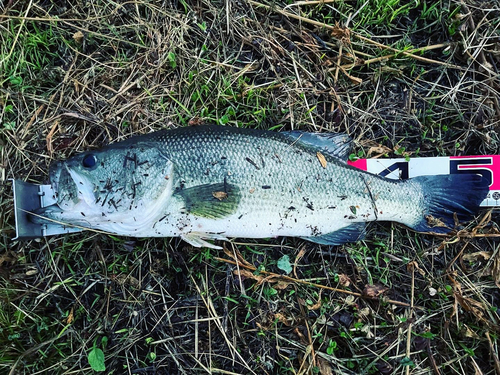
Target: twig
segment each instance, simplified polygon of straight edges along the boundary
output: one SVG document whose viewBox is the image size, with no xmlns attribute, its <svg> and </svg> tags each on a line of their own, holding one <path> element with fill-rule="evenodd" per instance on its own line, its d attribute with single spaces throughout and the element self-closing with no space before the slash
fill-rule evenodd
<svg viewBox="0 0 500 375">
<path fill-rule="evenodd" d="M 452 271 L 451 269 L 454 264 L 462 255 L 464 251 L 467 247 L 468 246 L 468 242 L 467 241 L 459 252 L 453 259 L 446 269 L 447 271 L 447 273 L 451 273 Z"/>
<path fill-rule="evenodd" d="M 43 347 L 46 345 L 50 344 L 57 340 L 64 335 L 64 337 L 67 333 L 67 331 L 63 331 L 61 336 L 56 336 L 37 345 L 27 350 L 20 355 L 12 366 L 8 374 L 13 375 L 17 373 L 16 368 L 22 360 L 24 357 L 28 356 L 33 353 L 38 351 Z"/>
<path fill-rule="evenodd" d="M 9 52 L 0 62 L 0 68 L 3 63 L 3 62 L 9 60 L 17 44 L 18 39 L 24 27 L 25 21 L 25 19 L 22 19 L 21 24 L 16 35 L 12 44 L 12 46 Z M 31 8 L 33 1 L 30 1 L 26 10 L 25 14 L 26 16 L 29 12 Z"/>
<path fill-rule="evenodd" d="M 0 19 L 4 18 L 8 19 L 12 19 L 21 20 L 23 24 L 26 21 L 49 22 L 59 22 L 64 23 L 71 27 L 83 32 L 106 39 L 128 44 L 142 49 L 146 49 L 146 46 L 123 39 L 118 38 L 108 35 L 94 31 L 88 29 L 69 22 L 81 22 L 82 19 L 63 18 L 39 17 L 29 17 L 6 15 L 0 15 Z M 91 18 L 86 18 L 85 21 L 87 22 L 100 19 L 99 17 L 95 17 Z M 15 43 L 14 43 L 12 48 L 14 48 Z M 6 58 L 10 57 L 10 53 L 7 57 Z M 22 27 L 18 30 L 21 31 Z"/>
<path fill-rule="evenodd" d="M 485 334 L 489 344 L 490 352 L 493 358 L 495 366 L 495 371 L 497 375 L 500 375 L 500 363 L 497 352 L 493 346 L 490 335 L 489 336 L 489 331 L 486 331 Z"/>
<path fill-rule="evenodd" d="M 422 57 L 405 51 L 401 51 L 396 49 L 377 42 L 373 40 L 356 33 L 352 33 L 355 37 L 368 43 L 380 47 L 380 48 L 390 50 L 404 55 L 420 61 L 432 64 L 436 64 L 460 70 L 464 70 L 464 68 L 460 66 L 455 65 L 448 63 Z"/>
<path fill-rule="evenodd" d="M 400 53 L 393 53 L 395 54 L 386 55 L 366 60 L 362 60 L 359 62 L 355 62 L 351 64 L 347 65 L 341 65 L 342 68 L 348 69 L 352 68 L 356 66 L 361 66 L 370 64 L 378 62 L 396 57 Z M 437 44 L 419 48 L 415 48 L 404 52 L 413 54 L 414 53 L 427 51 L 441 48 L 445 48 L 453 44 L 451 43 L 440 43 L 442 44 Z M 330 68 L 329 71 L 336 69 L 337 68 Z"/>
<path fill-rule="evenodd" d="M 309 372 L 311 365 L 316 367 L 316 363 L 314 347 L 312 340 L 309 324 L 307 323 L 307 319 L 304 320 L 307 332 L 308 337 L 308 341 L 309 343 L 306 348 L 305 354 L 302 361 L 299 369 L 297 373 L 298 375 L 302 375 Z M 310 355 L 311 356 L 311 360 L 310 364 L 306 368 L 307 363 L 307 359 Z"/>
<path fill-rule="evenodd" d="M 220 316 L 218 316 L 217 312 L 209 295 L 211 294 L 203 293 L 191 274 L 191 279 L 197 291 L 199 296 L 202 300 L 208 312 L 212 317 L 217 318 L 214 321 L 216 327 L 223 337 L 223 338 L 231 352 L 232 355 L 238 357 L 238 360 L 245 365 L 247 369 L 248 369 L 254 374 L 256 373 L 250 370 L 250 367 L 245 359 L 236 348 L 231 341 L 224 330 L 222 325 Z M 202 280 L 203 284 L 207 286 L 206 280 Z M 209 368 L 212 368 L 211 364 Z"/>
<path fill-rule="evenodd" d="M 415 270 L 416 262 L 415 261 L 411 262 L 407 265 L 411 268 L 411 299 L 410 301 L 409 322 L 407 335 L 406 356 L 409 360 L 411 353 L 411 341 L 412 323 L 411 319 L 413 316 L 414 295 L 415 283 Z M 409 375 L 410 366 L 406 366 L 406 375 Z"/>
<path fill-rule="evenodd" d="M 378 47 L 382 49 L 386 49 L 426 63 L 442 65 L 447 67 L 456 69 L 463 70 L 463 68 L 459 66 L 435 60 L 430 59 L 415 55 L 411 53 L 405 51 L 401 51 L 395 48 L 384 45 L 373 40 L 351 31 L 351 34 L 357 38 L 367 43 Z M 302 21 L 313 25 L 331 30 L 335 30 L 335 27 L 318 21 L 313 20 L 291 13 L 257 2 L 253 0 L 248 0 L 249 3 L 255 6 L 263 8 L 280 14 L 284 16 Z"/>
<path fill-rule="evenodd" d="M 17 209 L 19 210 L 26 213 L 53 223 L 68 227 L 76 228 L 101 234 L 112 235 L 113 235 L 113 233 L 86 227 L 80 226 L 75 224 L 71 224 L 63 222 L 40 215 L 30 211 L 19 208 Z"/>
<path fill-rule="evenodd" d="M 282 275 L 267 271 L 259 271 L 262 273 L 270 276 L 274 278 L 280 278 L 284 280 L 296 283 L 332 291 L 350 295 L 365 299 L 369 299 L 364 296 L 360 293 L 350 291 L 331 287 L 302 280 L 291 277 L 284 275 Z M 218 257 L 213 258 L 218 261 L 224 262 L 238 266 L 255 272 L 257 268 L 255 266 L 245 265 L 235 261 Z M 406 307 L 410 307 L 410 305 L 403 302 L 387 299 L 383 301 L 395 305 Z M 373 300 L 380 300 L 377 298 L 373 298 Z"/>
<path fill-rule="evenodd" d="M 314 5 L 330 3 L 338 2 L 341 0 L 314 0 L 306 1 L 308 0 L 304 1 L 300 1 L 287 5 L 284 9 L 289 8 L 287 7 L 306 5 Z"/>
<path fill-rule="evenodd" d="M 339 71 L 341 68 L 341 64 L 343 48 L 343 44 L 340 44 L 339 50 L 337 63 L 335 67 L 328 69 L 328 72 L 335 71 L 334 78 L 334 83 L 337 83 L 338 79 Z M 355 59 L 354 62 L 356 61 Z"/>
<path fill-rule="evenodd" d="M 437 375 L 441 375 L 441 373 L 438 367 L 437 366 L 434 356 L 431 350 L 430 340 L 428 337 L 426 347 L 429 359 L 434 372 Z"/>
</svg>

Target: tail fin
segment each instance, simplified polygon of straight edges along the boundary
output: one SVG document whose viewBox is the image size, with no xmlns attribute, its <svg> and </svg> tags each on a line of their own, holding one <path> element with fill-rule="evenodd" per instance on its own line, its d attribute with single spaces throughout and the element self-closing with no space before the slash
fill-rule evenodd
<svg viewBox="0 0 500 375">
<path fill-rule="evenodd" d="M 424 195 L 425 208 L 420 221 L 411 227 L 417 231 L 423 232 L 446 233 L 455 227 L 455 217 L 461 222 L 471 220 L 478 211 L 480 203 L 486 198 L 489 190 L 489 182 L 480 175 L 468 174 L 422 176 L 411 179 L 414 183 L 420 183 L 422 187 Z"/>
</svg>

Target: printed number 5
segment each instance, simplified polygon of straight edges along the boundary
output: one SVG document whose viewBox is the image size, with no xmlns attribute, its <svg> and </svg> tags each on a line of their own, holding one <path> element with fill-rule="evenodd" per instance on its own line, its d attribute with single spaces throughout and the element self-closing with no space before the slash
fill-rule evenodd
<svg viewBox="0 0 500 375">
<path fill-rule="evenodd" d="M 486 166 L 488 165 L 492 165 L 492 158 L 478 158 L 476 159 L 454 159 L 450 160 L 450 174 L 478 174 L 483 176 L 488 181 L 490 186 L 492 185 L 493 181 L 493 174 L 491 169 Z"/>
</svg>

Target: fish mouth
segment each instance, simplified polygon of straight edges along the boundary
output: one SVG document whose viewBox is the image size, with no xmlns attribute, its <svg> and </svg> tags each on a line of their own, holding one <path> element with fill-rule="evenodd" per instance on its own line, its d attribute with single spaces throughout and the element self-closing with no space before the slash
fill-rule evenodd
<svg viewBox="0 0 500 375">
<path fill-rule="evenodd" d="M 54 193 L 55 203 L 49 206 L 39 208 L 32 213 L 35 215 L 30 215 L 30 221 L 36 224 L 48 224 L 55 220 L 61 220 L 65 211 L 70 210 L 76 203 L 74 191 L 76 190 L 76 185 L 69 173 L 67 166 L 62 161 L 58 161 L 51 164 L 49 171 L 49 177 L 51 186 Z"/>
<path fill-rule="evenodd" d="M 69 219 L 72 223 L 75 219 L 80 220 L 81 211 L 89 211 L 88 200 L 93 198 L 92 186 L 84 176 L 80 176 L 77 172 L 72 170 L 70 165 L 63 161 L 59 161 L 54 163 L 50 166 L 49 173 L 50 183 L 53 190 L 56 203 L 39 209 L 34 211 L 34 215 L 30 215 L 30 220 L 35 223 L 40 224 L 46 224 L 54 220 L 63 222 Z"/>
</svg>

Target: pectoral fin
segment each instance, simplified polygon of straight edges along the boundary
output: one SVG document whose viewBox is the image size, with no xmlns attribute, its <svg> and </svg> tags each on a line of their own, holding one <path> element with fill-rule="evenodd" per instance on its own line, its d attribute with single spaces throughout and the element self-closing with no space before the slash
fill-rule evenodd
<svg viewBox="0 0 500 375">
<path fill-rule="evenodd" d="M 352 224 L 337 231 L 325 234 L 320 236 L 302 237 L 300 238 L 316 243 L 324 245 L 340 245 L 346 243 L 359 241 L 359 240 L 363 239 L 366 233 L 366 225 L 364 222 Z"/>
<path fill-rule="evenodd" d="M 206 247 L 216 249 L 222 249 L 221 247 L 205 241 L 205 239 L 220 240 L 229 240 L 224 236 L 219 234 L 211 233 L 191 232 L 186 234 L 182 234 L 181 237 L 184 241 L 195 247 L 199 248 L 202 247 Z"/>
<path fill-rule="evenodd" d="M 177 192 L 176 195 L 181 196 L 185 204 L 186 211 L 191 214 L 196 216 L 213 219 L 218 219 L 223 218 L 235 213 L 241 198 L 240 190 L 237 186 L 227 183 L 217 183 L 213 184 L 207 184 L 190 187 Z"/>
</svg>

